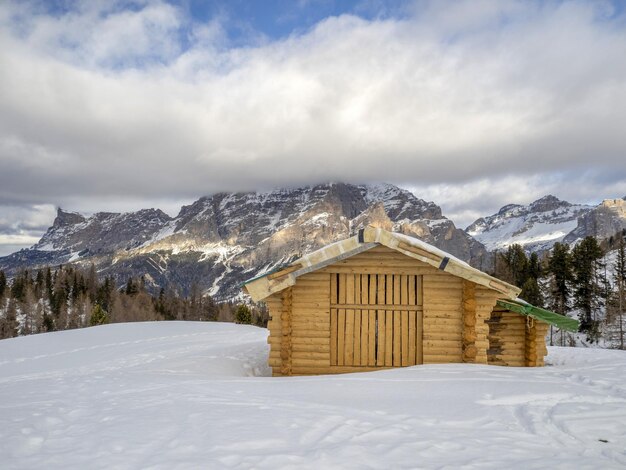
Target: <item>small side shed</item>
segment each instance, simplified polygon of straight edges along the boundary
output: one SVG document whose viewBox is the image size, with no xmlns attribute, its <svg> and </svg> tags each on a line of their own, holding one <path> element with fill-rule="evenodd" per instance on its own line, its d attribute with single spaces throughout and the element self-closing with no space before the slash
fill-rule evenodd
<svg viewBox="0 0 626 470">
<path fill-rule="evenodd" d="M 279 270 L 248 281 L 244 287 L 255 301 L 266 300 L 271 318 L 269 322 L 270 365 L 275 376 L 344 373 L 423 364 L 460 362 L 523 366 L 543 366 L 546 330 L 553 319 L 546 317 L 541 311 L 516 299 L 520 289 L 484 273 L 440 250 L 415 238 L 373 227 L 366 227 L 355 236 L 327 246 L 307 255 Z"/>
</svg>

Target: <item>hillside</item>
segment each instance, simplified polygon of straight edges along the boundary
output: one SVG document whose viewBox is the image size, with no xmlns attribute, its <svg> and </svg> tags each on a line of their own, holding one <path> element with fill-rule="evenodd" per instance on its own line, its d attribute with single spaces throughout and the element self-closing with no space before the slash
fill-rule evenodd
<svg viewBox="0 0 626 470">
<path fill-rule="evenodd" d="M 339 376 L 266 378 L 266 329 L 218 323 L 160 322 L 111 325 L 0 341 L 0 402 L 3 409 L 0 443 L 4 469 L 44 468 L 48 469 L 87 468 L 95 469 L 278 468 L 512 468 L 527 469 L 552 467 L 585 469 L 622 468 L 626 465 L 626 352 L 609 350 L 550 348 L 549 366 L 535 369 L 456 364 L 427 366 Z"/>
</svg>

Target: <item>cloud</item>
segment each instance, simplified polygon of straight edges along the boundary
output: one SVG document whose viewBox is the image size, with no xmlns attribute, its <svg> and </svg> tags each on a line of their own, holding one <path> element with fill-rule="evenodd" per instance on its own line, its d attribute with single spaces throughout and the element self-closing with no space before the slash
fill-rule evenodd
<svg viewBox="0 0 626 470">
<path fill-rule="evenodd" d="M 110 2 L 81 2 L 65 13 L 42 11 L 39 3 L 5 2 L 0 7 L 0 204 L 62 204 L 75 200 L 86 206 L 111 201 L 185 200 L 219 190 L 238 190 L 297 185 L 332 180 L 359 182 L 384 180 L 427 189 L 425 198 L 440 203 L 449 195 L 478 190 L 497 205 L 516 201 L 518 193 L 500 189 L 499 181 L 523 182 L 525 198 L 543 195 L 548 175 L 588 175 L 583 185 L 591 192 L 605 188 L 596 174 L 611 173 L 617 182 L 626 178 L 626 140 L 622 139 L 626 115 L 626 32 L 623 15 L 603 2 L 534 2 L 481 0 L 453 2 L 417 2 L 400 16 L 383 15 L 370 20 L 349 14 L 327 18 L 306 31 L 277 41 L 252 33 L 244 46 L 229 43 L 227 17 L 199 24 L 183 8 L 160 1 Z M 466 202 L 483 208 L 477 197 Z M 467 213 L 469 205 L 453 210 Z"/>
<path fill-rule="evenodd" d="M 42 234 L 51 224 L 54 218 L 56 212 L 54 206 L 50 205 L 18 206 L 0 205 L 0 256 L 8 254 L 23 248 L 30 247 L 38 241 Z"/>
</svg>

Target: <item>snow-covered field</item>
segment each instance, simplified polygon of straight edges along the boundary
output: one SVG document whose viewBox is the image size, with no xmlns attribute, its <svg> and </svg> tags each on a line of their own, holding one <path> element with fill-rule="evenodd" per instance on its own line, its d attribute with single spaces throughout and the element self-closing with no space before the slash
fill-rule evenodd
<svg viewBox="0 0 626 470">
<path fill-rule="evenodd" d="M 0 467 L 4 469 L 249 468 L 305 468 L 316 469 L 343 468 L 530 468 L 601 469 L 626 467 L 626 353 L 620 351 L 550 348 L 549 367 L 532 369 L 469 365 L 434 365 L 351 375 L 283 378 L 266 377 L 266 331 L 259 328 L 216 323 L 164 322 L 111 325 L 0 341 Z"/>
</svg>

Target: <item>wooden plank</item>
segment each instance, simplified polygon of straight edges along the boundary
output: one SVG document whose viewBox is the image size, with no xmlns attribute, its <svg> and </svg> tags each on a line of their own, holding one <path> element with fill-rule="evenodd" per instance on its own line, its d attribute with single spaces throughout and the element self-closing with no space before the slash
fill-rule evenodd
<svg viewBox="0 0 626 470">
<path fill-rule="evenodd" d="M 299 352 L 322 352 L 326 353 L 330 356 L 330 344 L 323 345 L 315 344 L 317 345 L 303 344 L 295 344 L 291 346 L 294 353 Z M 336 350 L 336 344 L 335 347 Z"/>
<path fill-rule="evenodd" d="M 393 311 L 387 312 L 385 327 L 385 341 L 386 345 L 385 356 L 385 366 L 393 366 L 393 351 L 394 347 L 393 338 L 393 326 L 394 316 Z M 387 275 L 385 281 L 385 304 L 389 305 L 393 305 L 393 275 Z"/>
<path fill-rule="evenodd" d="M 318 312 L 326 310 L 330 305 L 328 301 L 320 302 L 315 301 L 313 302 L 295 302 L 294 305 L 297 309 L 302 310 L 308 310 L 312 312 Z"/>
<path fill-rule="evenodd" d="M 301 359 L 310 359 L 323 360 L 327 364 L 329 364 L 329 356 L 328 352 L 312 351 L 297 351 L 299 352 L 293 351 L 293 364 L 297 363 Z"/>
<path fill-rule="evenodd" d="M 408 312 L 408 365 L 416 365 L 416 345 L 416 320 L 417 312 L 413 311 Z"/>
<path fill-rule="evenodd" d="M 409 312 L 403 309 L 400 314 L 401 316 L 401 362 L 402 366 L 409 366 Z M 408 304 L 409 302 L 408 296 L 409 286 L 409 275 L 400 275 L 400 297 L 399 304 Z"/>
<path fill-rule="evenodd" d="M 362 343 L 361 339 L 362 331 L 361 333 L 362 323 L 362 317 L 361 310 L 354 310 L 354 337 L 353 341 L 354 347 L 354 360 L 353 364 L 356 366 L 362 365 L 361 363 Z"/>
<path fill-rule="evenodd" d="M 401 316 L 402 312 L 399 310 L 394 310 L 393 341 L 394 346 L 393 349 L 393 366 L 402 366 L 402 330 L 401 323 L 402 319 Z M 398 275 L 394 281 L 394 302 L 400 302 L 400 276 Z"/>
<path fill-rule="evenodd" d="M 294 299 L 294 303 L 311 303 L 323 301 L 328 303 L 330 299 L 329 292 L 327 288 L 322 289 L 313 289 L 301 288 L 299 285 L 295 293 Z"/>
<path fill-rule="evenodd" d="M 369 275 L 365 274 L 362 274 L 360 284 L 361 282 L 361 299 L 360 303 L 365 305 L 369 304 L 369 291 L 370 293 L 369 284 Z"/>
<path fill-rule="evenodd" d="M 328 330 L 312 329 L 304 330 L 306 329 L 298 329 L 292 328 L 292 337 L 311 338 L 327 338 L 330 342 L 330 333 Z"/>
<path fill-rule="evenodd" d="M 404 302 L 401 302 L 401 287 L 403 276 L 401 275 L 394 275 L 393 278 L 393 301 L 392 303 L 397 306 L 401 305 Z"/>
<path fill-rule="evenodd" d="M 423 312 L 417 311 L 416 314 L 416 364 L 424 364 L 423 355 L 423 328 L 424 330 Z"/>
<path fill-rule="evenodd" d="M 351 309 L 347 309 L 345 314 L 346 320 L 344 346 L 344 365 L 354 365 L 354 313 L 355 311 Z"/>
<path fill-rule="evenodd" d="M 386 345 L 385 358 L 385 366 L 393 366 L 393 357 L 394 349 L 393 336 L 394 316 L 394 312 L 392 311 L 387 313 L 385 328 L 385 341 Z"/>
<path fill-rule="evenodd" d="M 400 312 L 396 311 L 397 312 L 393 312 L 393 364 L 396 368 L 402 365 L 402 339 L 401 335 L 402 333 L 400 323 L 401 319 L 400 316 Z"/>
<path fill-rule="evenodd" d="M 346 311 L 343 309 L 338 309 L 338 317 L 337 322 L 338 326 L 337 335 L 337 365 L 345 365 L 345 345 L 345 337 L 346 315 Z"/>
<path fill-rule="evenodd" d="M 292 327 L 301 328 L 317 328 L 324 329 L 330 332 L 330 311 L 328 311 L 323 315 L 308 315 L 304 312 L 300 311 L 296 311 L 296 320 L 292 322 Z"/>
<path fill-rule="evenodd" d="M 377 366 L 385 366 L 386 342 L 386 311 L 377 311 L 377 335 L 378 341 L 377 345 L 376 362 Z"/>
<path fill-rule="evenodd" d="M 294 366 L 297 367 L 313 366 L 316 367 L 330 367 L 329 361 L 321 359 L 306 359 L 301 358 L 292 360 L 292 370 Z"/>
<path fill-rule="evenodd" d="M 386 275 L 376 275 L 377 279 L 377 303 L 378 305 L 382 305 L 386 303 L 386 294 L 385 296 L 386 288 Z"/>
<path fill-rule="evenodd" d="M 354 291 L 355 287 L 354 283 L 355 277 L 354 275 L 345 275 L 345 298 L 343 303 L 350 304 L 355 304 L 355 298 Z"/>
<path fill-rule="evenodd" d="M 396 309 L 393 313 L 393 366 L 402 366 L 402 349 L 401 311 Z M 401 305 L 402 275 L 395 275 L 393 281 L 393 303 L 395 307 Z"/>
<path fill-rule="evenodd" d="M 310 338 L 292 337 L 292 343 L 293 345 L 297 344 L 308 345 L 318 345 L 327 346 L 329 342 L 329 338 Z"/>
<path fill-rule="evenodd" d="M 394 276 L 391 274 L 385 276 L 385 292 L 384 301 L 383 303 L 387 305 L 393 305 L 393 280 Z"/>
<path fill-rule="evenodd" d="M 416 276 L 412 275 L 409 275 L 408 278 L 407 286 L 408 290 L 407 297 L 407 303 L 410 305 L 416 305 Z"/>
<path fill-rule="evenodd" d="M 376 296 L 377 290 L 376 275 L 371 275 L 365 274 L 369 279 L 369 304 L 376 304 Z"/>
<path fill-rule="evenodd" d="M 401 332 L 401 362 L 402 366 L 409 366 L 409 311 L 401 311 L 401 322 L 400 326 Z"/>
<path fill-rule="evenodd" d="M 361 325 L 360 348 L 361 348 L 360 355 L 360 366 L 367 366 L 369 363 L 369 310 L 361 310 Z"/>
<path fill-rule="evenodd" d="M 338 321 L 337 317 L 338 315 L 338 309 L 331 309 L 330 314 L 330 321 L 331 319 L 330 328 L 330 334 L 331 332 L 330 341 L 330 361 L 331 365 L 337 365 L 337 355 Z"/>
<path fill-rule="evenodd" d="M 376 366 L 376 339 L 377 335 L 376 324 L 376 311 L 370 310 L 368 312 L 369 322 L 368 345 L 369 343 L 368 352 L 368 358 L 367 365 L 372 366 Z"/>
<path fill-rule="evenodd" d="M 360 344 L 360 353 L 359 364 L 362 366 L 367 366 L 369 361 L 369 344 L 368 340 L 369 330 L 369 312 L 366 310 L 360 310 L 361 325 Z M 369 294 L 370 290 L 369 281 L 369 275 L 363 274 L 361 277 L 361 303 L 365 305 L 369 304 Z"/>
<path fill-rule="evenodd" d="M 346 309 L 346 321 L 344 345 L 344 365 L 354 366 L 354 309 Z M 355 275 L 346 275 L 346 294 L 345 303 L 355 305 Z"/>
</svg>

